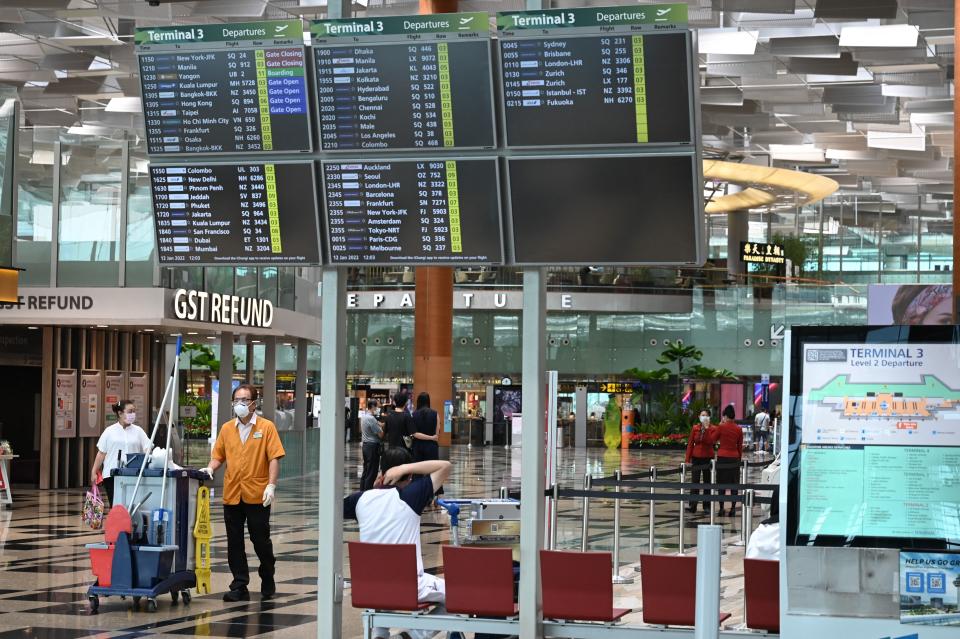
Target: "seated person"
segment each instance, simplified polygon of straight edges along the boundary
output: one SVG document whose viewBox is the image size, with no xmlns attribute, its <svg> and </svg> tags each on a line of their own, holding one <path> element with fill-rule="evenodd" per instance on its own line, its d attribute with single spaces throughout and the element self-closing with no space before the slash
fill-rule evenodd
<svg viewBox="0 0 960 639">
<path fill-rule="evenodd" d="M 381 474 L 371 490 L 354 493 L 344 499 L 343 519 L 356 519 L 359 525 L 360 541 L 369 543 L 392 544 L 416 544 L 418 586 L 418 601 L 436 604 L 432 612 L 436 614 L 445 614 L 445 581 L 424 572 L 420 544 L 420 525 L 422 511 L 433 499 L 434 493 L 441 488 L 451 471 L 451 462 L 440 460 L 428 460 L 412 464 L 412 454 L 404 447 L 391 447 L 384 452 L 380 461 Z M 438 633 L 432 630 L 412 630 L 394 636 L 406 639 L 427 639 Z M 390 636 L 388 628 L 374 628 L 373 639 L 384 639 Z M 451 639 L 464 637 L 461 632 L 448 633 Z"/>
</svg>

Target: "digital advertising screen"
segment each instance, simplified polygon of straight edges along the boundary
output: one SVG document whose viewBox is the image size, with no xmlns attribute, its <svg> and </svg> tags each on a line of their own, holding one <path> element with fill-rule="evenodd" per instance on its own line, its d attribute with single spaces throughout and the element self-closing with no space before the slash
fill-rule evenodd
<svg viewBox="0 0 960 639">
<path fill-rule="evenodd" d="M 320 263 L 315 171 L 311 162 L 277 162 L 232 164 L 174 165 L 151 164 L 150 170 L 159 262 L 163 265 L 222 265 L 239 264 L 274 265 L 315 265 Z"/>
<path fill-rule="evenodd" d="M 311 151 L 312 145 L 307 77 L 307 63 L 301 21 L 297 20 L 226 24 L 137 28 L 135 35 L 137 48 L 148 151 L 150 155 Z"/>
<path fill-rule="evenodd" d="M 654 7 L 631 7 L 498 13 L 498 22 L 503 114 L 508 147 L 694 144 L 690 35 L 684 26 L 670 22 L 682 16 L 658 15 Z M 687 7 L 675 5 L 661 10 L 681 12 Z"/>
<path fill-rule="evenodd" d="M 436 148 L 460 149 L 496 147 L 494 120 L 489 21 L 485 12 L 414 16 L 319 20 L 311 23 L 321 147 L 325 151 Z"/>
<path fill-rule="evenodd" d="M 513 259 L 518 264 L 576 264 L 587 265 L 610 264 L 699 264 L 702 220 L 702 193 L 694 155 L 603 156 L 512 158 L 508 160 L 509 204 L 513 243 Z"/>
<path fill-rule="evenodd" d="M 503 262 L 503 256 L 497 159 L 480 159 L 369 160 L 336 162 L 323 162 L 322 167 L 325 193 L 329 260 L 335 264 L 497 264 Z"/>
<path fill-rule="evenodd" d="M 859 329 L 873 339 L 804 340 L 793 349 L 799 360 L 790 369 L 800 374 L 799 399 L 792 416 L 797 454 L 790 468 L 798 487 L 791 501 L 797 543 L 888 547 L 902 544 L 938 547 L 943 544 L 960 542 L 960 345 L 923 339 L 923 327 L 911 328 L 901 341 L 885 341 L 879 338 L 899 335 L 898 328 Z"/>
</svg>

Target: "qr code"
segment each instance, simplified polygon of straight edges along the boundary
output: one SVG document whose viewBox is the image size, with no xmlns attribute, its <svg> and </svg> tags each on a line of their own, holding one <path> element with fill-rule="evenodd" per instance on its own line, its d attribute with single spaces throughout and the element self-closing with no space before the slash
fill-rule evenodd
<svg viewBox="0 0 960 639">
<path fill-rule="evenodd" d="M 921 576 L 917 575 L 911 575 L 908 579 L 908 586 L 912 589 L 918 589 L 922 587 L 923 580 Z"/>
</svg>

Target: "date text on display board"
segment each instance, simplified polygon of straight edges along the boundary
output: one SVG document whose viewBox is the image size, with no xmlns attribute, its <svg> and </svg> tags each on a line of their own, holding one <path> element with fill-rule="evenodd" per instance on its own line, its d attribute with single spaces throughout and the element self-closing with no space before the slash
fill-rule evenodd
<svg viewBox="0 0 960 639">
<path fill-rule="evenodd" d="M 461 13 L 456 14 L 328 20 L 316 21 L 311 24 L 321 144 L 323 151 L 434 148 L 495 148 L 489 23 L 486 13 Z"/>
<path fill-rule="evenodd" d="M 167 165 L 152 164 L 150 168 L 159 260 L 161 264 L 201 265 L 206 264 L 310 265 L 320 263 L 314 166 L 309 162 L 243 164 Z"/>
<path fill-rule="evenodd" d="M 240 153 L 311 151 L 311 141 L 306 57 L 301 21 L 292 20 L 231 24 L 139 28 L 134 35 L 137 46 L 148 150 L 149 154 Z"/>
</svg>

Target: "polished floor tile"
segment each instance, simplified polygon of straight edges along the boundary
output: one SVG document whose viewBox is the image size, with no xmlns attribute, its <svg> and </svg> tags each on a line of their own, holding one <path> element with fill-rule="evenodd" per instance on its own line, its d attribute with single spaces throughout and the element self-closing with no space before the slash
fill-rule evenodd
<svg viewBox="0 0 960 639">
<path fill-rule="evenodd" d="M 252 601 L 229 604 L 220 600 L 230 581 L 220 505 L 212 507 L 215 536 L 212 544 L 213 594 L 194 597 L 190 605 L 173 604 L 169 596 L 158 598 L 158 611 L 150 613 L 118 597 L 102 598 L 99 613 L 91 614 L 85 591 L 92 581 L 85 544 L 102 539 L 102 535 L 82 528 L 79 511 L 83 491 L 16 490 L 14 509 L 0 510 L 0 639 L 9 637 L 43 639 L 167 637 L 304 637 L 316 634 L 316 508 L 318 487 L 315 473 L 281 482 L 272 519 L 272 535 L 277 561 L 278 596 L 272 601 L 260 602 L 256 557 L 248 541 Z M 452 498 L 496 497 L 501 487 L 518 491 L 520 482 L 520 451 L 501 447 L 453 447 L 449 453 L 454 469 L 445 494 Z M 565 449 L 558 454 L 559 485 L 580 488 L 585 473 L 609 477 L 618 467 L 625 474 L 644 472 L 651 466 L 674 469 L 681 459 L 681 451 L 618 451 Z M 740 542 L 740 518 L 717 518 L 726 533 L 722 588 L 725 611 L 735 613 L 731 623 L 742 622 L 742 546 Z M 649 502 L 640 500 L 622 502 L 621 574 L 631 575 L 641 552 L 646 552 L 649 542 Z M 657 552 L 676 553 L 681 533 L 688 552 L 695 551 L 696 525 L 708 521 L 707 514 L 688 515 L 681 531 L 675 502 L 655 505 L 654 542 Z M 424 513 L 422 544 L 426 571 L 442 575 L 441 546 L 450 542 L 449 519 L 440 509 Z M 591 500 L 588 546 L 592 550 L 611 550 L 613 530 L 613 500 Z M 558 548 L 579 549 L 582 535 L 582 499 L 561 500 L 558 512 Z M 356 639 L 362 636 L 359 611 L 350 607 L 350 589 L 344 594 L 343 639 Z M 361 466 L 359 446 L 347 445 L 346 484 L 349 492 L 357 488 Z M 614 587 L 618 605 L 641 609 L 639 578 L 635 584 Z M 344 540 L 356 539 L 356 522 L 345 522 Z M 627 618 L 629 622 L 640 623 L 639 611 Z M 345 549 L 345 575 L 349 576 L 349 560 Z"/>
</svg>

